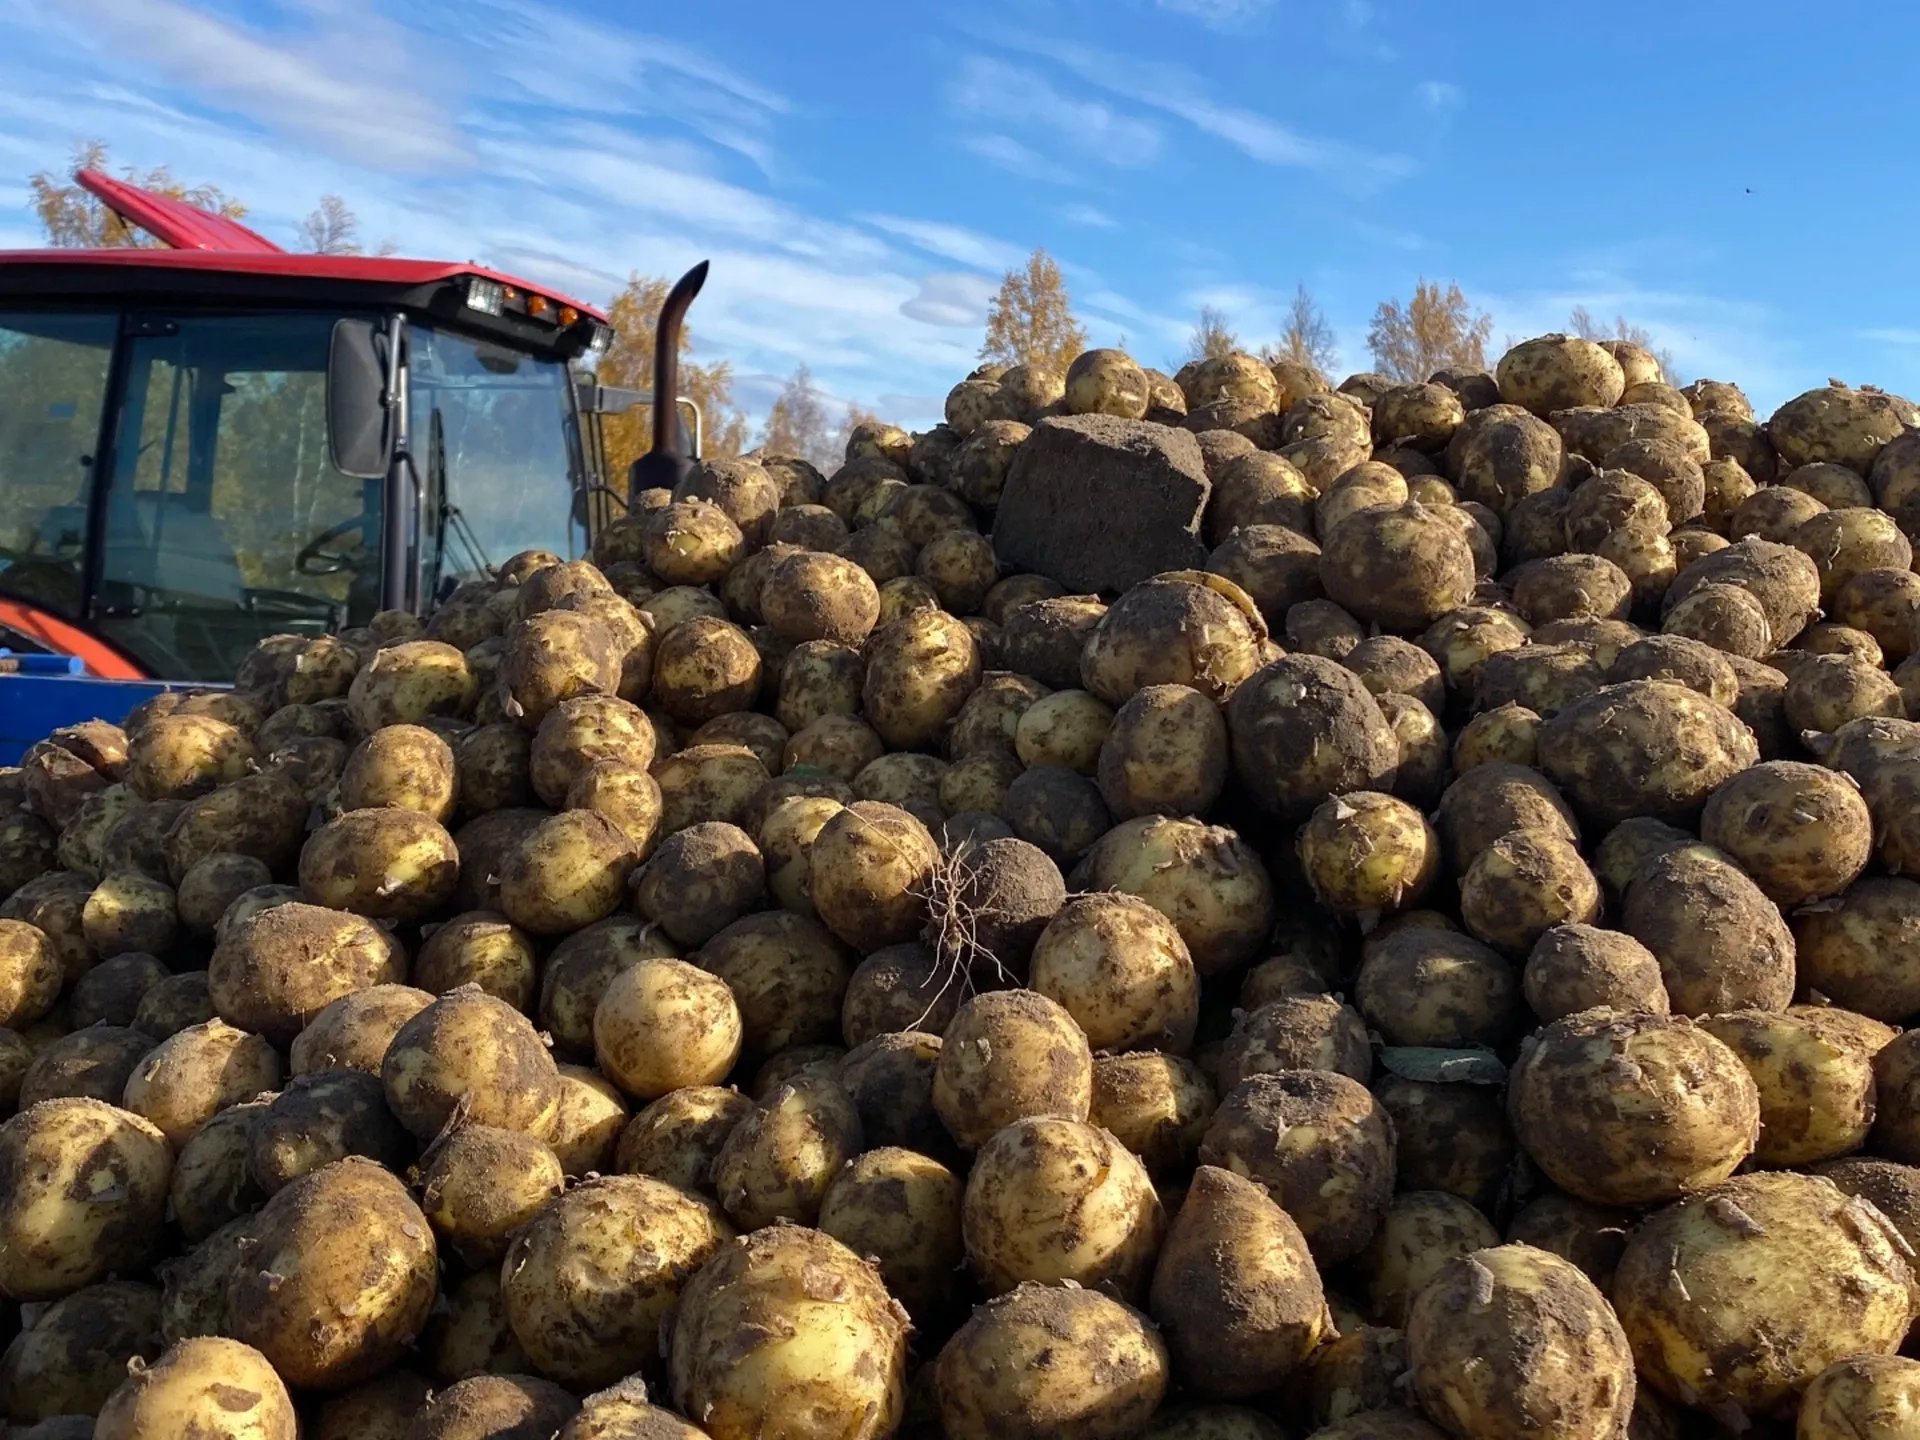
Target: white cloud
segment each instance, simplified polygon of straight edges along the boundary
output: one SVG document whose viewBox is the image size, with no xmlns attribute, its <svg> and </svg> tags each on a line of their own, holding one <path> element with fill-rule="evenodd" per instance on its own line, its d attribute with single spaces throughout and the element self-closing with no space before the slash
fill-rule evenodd
<svg viewBox="0 0 1920 1440">
<path fill-rule="evenodd" d="M 1029 127 L 1046 136 L 1048 154 L 1074 149 L 1121 167 L 1147 164 L 1157 156 L 1163 143 L 1160 130 L 1152 122 L 1122 113 L 1102 102 L 1066 96 L 1039 73 L 978 54 L 966 57 L 949 93 L 953 102 L 963 112 L 992 118 L 998 123 Z"/>
<path fill-rule="evenodd" d="M 1025 178 L 1052 184 L 1069 185 L 1078 183 L 1080 177 L 1071 169 L 1048 159 L 1017 140 L 1003 134 L 990 133 L 969 136 L 962 143 L 969 152 L 1001 169 Z"/>
<path fill-rule="evenodd" d="M 922 280 L 919 293 L 899 306 L 900 313 L 910 319 L 937 326 L 956 328 L 974 328 L 983 326 L 991 303 L 999 284 L 988 277 L 970 273 L 944 273 L 927 276 Z"/>
<path fill-rule="evenodd" d="M 1432 113 L 1439 114 L 1458 109 L 1464 102 L 1464 95 L 1459 86 L 1446 82 L 1427 80 L 1415 86 L 1415 96 L 1423 107 Z"/>
<path fill-rule="evenodd" d="M 1110 229 L 1117 228 L 1119 222 L 1100 208 L 1087 204 L 1070 204 L 1062 208 L 1059 212 L 1062 218 L 1073 224 L 1100 229 Z"/>
<path fill-rule="evenodd" d="M 1157 7 L 1163 10 L 1188 16 L 1214 28 L 1233 30 L 1243 28 L 1263 16 L 1271 8 L 1272 0 L 1155 0 Z"/>
<path fill-rule="evenodd" d="M 1920 347 L 1920 330 L 1904 328 L 1876 328 L 1859 332 L 1859 338 L 1882 344 L 1900 347 Z"/>
<path fill-rule="evenodd" d="M 354 0 L 302 6 L 308 24 L 276 40 L 172 0 L 31 0 L 27 18 L 134 64 L 141 75 L 190 88 L 200 100 L 270 129 L 319 140 L 327 149 L 397 170 L 417 172 L 468 164 L 472 156 L 430 83 L 432 66 L 408 45 L 405 33 Z"/>
<path fill-rule="evenodd" d="M 980 270 L 1004 272 L 1024 262 L 1026 255 L 1019 247 L 959 226 L 881 214 L 857 217 L 865 224 L 908 241 L 920 249 Z"/>
<path fill-rule="evenodd" d="M 1409 174 L 1412 164 L 1403 156 L 1373 152 L 1307 136 L 1268 116 L 1215 100 L 1202 78 L 1177 66 L 1142 61 L 1087 47 L 1017 36 L 1002 37 L 1006 47 L 1053 60 L 1088 84 L 1182 120 L 1263 164 L 1339 172 L 1344 178 L 1381 181 Z"/>
</svg>

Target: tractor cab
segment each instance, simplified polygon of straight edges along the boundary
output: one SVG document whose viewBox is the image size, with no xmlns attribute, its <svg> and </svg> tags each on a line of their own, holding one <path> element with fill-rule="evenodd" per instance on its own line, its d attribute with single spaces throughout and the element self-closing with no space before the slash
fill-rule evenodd
<svg viewBox="0 0 1920 1440">
<path fill-rule="evenodd" d="M 598 416 L 650 398 L 576 380 L 573 363 L 604 349 L 613 335 L 600 311 L 544 288 L 469 264 L 287 253 L 238 223 L 88 171 L 79 183 L 170 248 L 0 252 L 0 646 L 78 654 L 95 676 L 224 682 L 256 640 L 276 632 L 319 634 L 364 624 L 381 608 L 423 613 L 452 588 L 527 548 L 577 557 L 617 500 L 599 472 Z"/>
</svg>

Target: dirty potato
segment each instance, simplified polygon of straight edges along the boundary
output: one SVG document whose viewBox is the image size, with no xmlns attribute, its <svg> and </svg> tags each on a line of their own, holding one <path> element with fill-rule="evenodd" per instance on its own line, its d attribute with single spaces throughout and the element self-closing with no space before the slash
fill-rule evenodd
<svg viewBox="0 0 1920 1440">
<path fill-rule="evenodd" d="M 1091 1105 L 1093 1063 L 1087 1037 L 1063 1006 L 1032 991 L 1010 990 L 978 995 L 963 1004 L 945 1032 L 932 1095 L 937 1113 L 957 1144 L 975 1150 L 1005 1126 L 1030 1115 L 1058 1115 L 1084 1121 Z"/>
</svg>

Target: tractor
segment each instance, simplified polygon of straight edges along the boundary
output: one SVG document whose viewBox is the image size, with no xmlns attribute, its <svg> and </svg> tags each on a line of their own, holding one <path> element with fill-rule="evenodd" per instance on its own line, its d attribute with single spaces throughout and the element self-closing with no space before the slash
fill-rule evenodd
<svg viewBox="0 0 1920 1440">
<path fill-rule="evenodd" d="M 653 447 L 617 488 L 606 473 L 602 420 L 654 397 L 596 384 L 588 367 L 614 338 L 603 312 L 549 288 L 469 263 L 287 252 L 242 224 L 96 172 L 80 171 L 76 182 L 163 248 L 0 250 L 0 765 L 16 757 L 20 741 L 81 718 L 117 719 L 159 685 L 226 683 L 257 640 L 277 632 L 317 635 L 364 625 L 378 610 L 424 613 L 454 587 L 528 548 L 576 558 L 637 488 L 673 484 L 698 454 L 700 414 L 686 401 L 653 407 Z M 656 393 L 674 397 L 680 325 L 707 272 L 703 262 L 673 287 L 657 328 Z"/>
</svg>

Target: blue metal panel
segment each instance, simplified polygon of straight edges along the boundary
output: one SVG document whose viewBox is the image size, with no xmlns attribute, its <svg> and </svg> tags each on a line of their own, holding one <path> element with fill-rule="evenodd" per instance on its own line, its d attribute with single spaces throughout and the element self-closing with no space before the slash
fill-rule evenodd
<svg viewBox="0 0 1920 1440">
<path fill-rule="evenodd" d="M 30 672 L 0 674 L 0 765 L 17 765 L 27 748 L 60 727 L 94 719 L 120 723 L 137 704 L 158 693 L 191 687 L 167 682 L 99 679 L 82 675 Z M 32 657 L 22 655 L 11 659 L 64 663 L 68 657 Z"/>
</svg>

